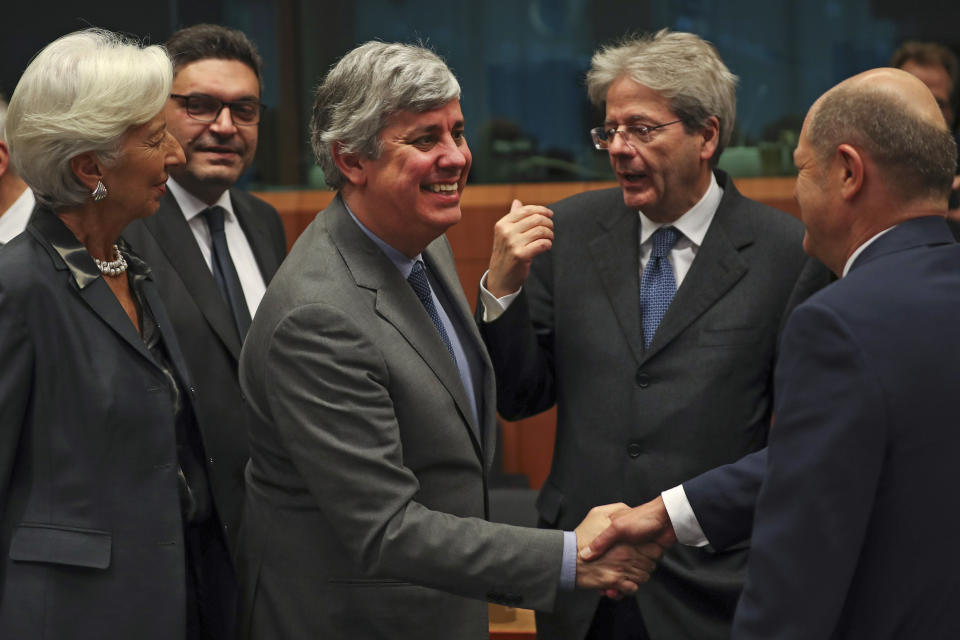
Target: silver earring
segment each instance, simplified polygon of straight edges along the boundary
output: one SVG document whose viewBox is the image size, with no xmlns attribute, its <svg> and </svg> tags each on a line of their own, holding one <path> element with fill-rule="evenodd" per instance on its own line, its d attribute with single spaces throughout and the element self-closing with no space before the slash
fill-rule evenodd
<svg viewBox="0 0 960 640">
<path fill-rule="evenodd" d="M 92 199 L 96 202 L 99 202 L 106 198 L 108 194 L 107 188 L 105 186 L 99 179 L 95 188 L 91 194 Z"/>
</svg>

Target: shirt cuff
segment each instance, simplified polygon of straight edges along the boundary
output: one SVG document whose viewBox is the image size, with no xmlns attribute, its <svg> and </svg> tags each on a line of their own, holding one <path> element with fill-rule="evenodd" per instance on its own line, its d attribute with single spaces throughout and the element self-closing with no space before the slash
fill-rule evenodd
<svg viewBox="0 0 960 640">
<path fill-rule="evenodd" d="M 571 591 L 575 589 L 576 585 L 577 541 L 576 533 L 572 531 L 563 531 L 564 536 L 562 560 L 559 589 Z"/>
<path fill-rule="evenodd" d="M 678 542 L 683 545 L 695 547 L 706 547 L 709 542 L 699 523 L 686 495 L 682 484 L 661 493 L 665 508 L 672 524 Z"/>
<path fill-rule="evenodd" d="M 497 298 L 485 288 L 486 282 L 489 269 L 483 273 L 480 283 L 480 297 L 483 310 L 483 316 L 482 320 L 486 323 L 495 321 L 501 315 L 506 311 L 522 290 L 522 288 L 513 293 Z"/>
</svg>

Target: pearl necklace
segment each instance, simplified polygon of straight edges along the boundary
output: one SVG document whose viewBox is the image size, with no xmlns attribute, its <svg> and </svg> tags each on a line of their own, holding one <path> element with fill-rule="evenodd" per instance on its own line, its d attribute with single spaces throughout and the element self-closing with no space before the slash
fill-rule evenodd
<svg viewBox="0 0 960 640">
<path fill-rule="evenodd" d="M 117 276 L 123 274 L 127 269 L 128 265 L 125 259 L 119 251 L 118 246 L 114 243 L 113 248 L 115 259 L 111 261 L 102 261 L 94 257 L 94 262 L 103 275 L 108 276 Z"/>
</svg>

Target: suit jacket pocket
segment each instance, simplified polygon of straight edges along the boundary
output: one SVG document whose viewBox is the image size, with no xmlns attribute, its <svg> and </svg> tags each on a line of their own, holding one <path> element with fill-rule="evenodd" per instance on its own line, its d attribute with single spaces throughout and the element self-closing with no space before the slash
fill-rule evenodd
<svg viewBox="0 0 960 640">
<path fill-rule="evenodd" d="M 759 342 L 763 334 L 763 327 L 719 328 L 710 328 L 708 327 L 701 330 L 698 342 L 700 346 L 717 347 L 729 347 L 753 345 Z"/>
<path fill-rule="evenodd" d="M 332 579 L 328 580 L 328 584 L 339 587 L 360 588 L 368 588 L 372 587 L 376 588 L 389 587 L 406 587 L 413 586 L 411 582 L 397 580 L 386 578 L 351 578 L 349 579 Z"/>
<path fill-rule="evenodd" d="M 109 532 L 44 524 L 28 523 L 16 527 L 12 537 L 9 553 L 10 559 L 15 561 L 47 563 L 101 569 L 109 568 L 111 559 L 112 537 Z"/>
</svg>

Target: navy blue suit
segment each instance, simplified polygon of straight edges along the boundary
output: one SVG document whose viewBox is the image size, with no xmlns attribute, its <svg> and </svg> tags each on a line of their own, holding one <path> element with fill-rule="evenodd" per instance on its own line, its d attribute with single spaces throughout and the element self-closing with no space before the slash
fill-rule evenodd
<svg viewBox="0 0 960 640">
<path fill-rule="evenodd" d="M 720 547 L 746 535 L 755 517 L 747 581 L 734 622 L 733 638 L 960 638 L 960 618 L 954 614 L 960 595 L 960 512 L 955 508 L 954 495 L 960 483 L 960 430 L 953 400 L 960 377 L 960 249 L 942 218 L 929 217 L 906 221 L 875 241 L 858 257 L 848 275 L 796 308 L 785 329 L 775 380 L 775 418 L 767 451 L 703 475 L 684 486 L 710 541 Z M 750 508 L 758 486 L 756 516 Z"/>
</svg>

